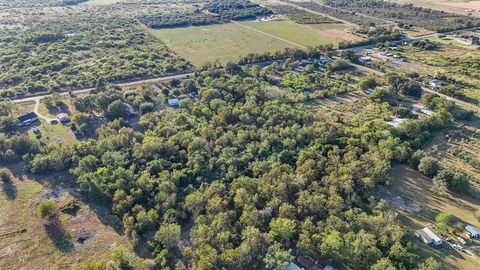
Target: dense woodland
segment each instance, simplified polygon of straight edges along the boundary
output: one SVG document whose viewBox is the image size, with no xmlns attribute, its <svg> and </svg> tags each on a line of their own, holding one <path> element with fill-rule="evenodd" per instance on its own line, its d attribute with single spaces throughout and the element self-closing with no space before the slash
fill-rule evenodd
<svg viewBox="0 0 480 270">
<path fill-rule="evenodd" d="M 23 156 L 32 174 L 69 170 L 77 180 L 79 189 L 85 197 L 106 204 L 122 221 L 126 233 L 135 247 L 148 247 L 159 269 L 178 267 L 198 269 L 238 269 L 282 266 L 298 255 L 311 256 L 323 263 L 357 269 L 440 269 L 432 259 L 424 263 L 414 253 L 403 228 L 397 224 L 396 215 L 371 196 L 376 186 L 388 183 L 391 162 L 409 162 L 435 131 L 449 125 L 452 119 L 451 108 L 435 101 L 437 114 L 420 120 L 414 119 L 397 129 L 387 126 L 378 116 L 378 112 L 386 118 L 398 112 L 397 95 L 419 95 L 411 90 L 407 78 L 396 75 L 389 78 L 389 88 L 372 96 L 371 111 L 346 122 L 332 115 L 320 115 L 312 112 L 296 99 L 298 92 L 312 90 L 297 88 L 302 78 L 286 77 L 283 83 L 293 91 L 278 95 L 269 94 L 268 85 L 254 68 L 241 68 L 235 64 L 228 64 L 225 70 L 208 69 L 182 85 L 184 92 L 201 90 L 197 100 L 184 100 L 180 109 L 159 109 L 164 102 L 165 95 L 145 89 L 134 97 L 127 99 L 115 89 L 108 88 L 95 94 L 75 99 L 74 104 L 85 116 L 94 117 L 100 113 L 110 120 L 95 131 L 99 139 L 87 139 L 72 146 L 55 144 L 40 146 L 33 140 L 18 134 L 2 139 L 3 152 L 15 157 Z M 125 102 L 137 107 L 150 102 L 150 109 L 141 117 L 138 129 L 133 129 L 122 119 L 127 117 Z M 77 125 L 84 119 L 73 117 Z"/>
</svg>

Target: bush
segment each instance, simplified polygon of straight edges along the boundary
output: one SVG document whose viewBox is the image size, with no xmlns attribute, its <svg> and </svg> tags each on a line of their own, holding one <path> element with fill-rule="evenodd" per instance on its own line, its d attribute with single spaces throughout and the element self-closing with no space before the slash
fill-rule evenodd
<svg viewBox="0 0 480 270">
<path fill-rule="evenodd" d="M 431 177 L 435 176 L 440 168 L 437 159 L 427 156 L 421 159 L 419 164 L 418 166 L 418 170 L 425 175 Z"/>
<path fill-rule="evenodd" d="M 40 203 L 38 207 L 38 214 L 39 214 L 41 218 L 52 218 L 56 213 L 57 207 L 55 202 L 51 200 L 47 200 Z"/>
<path fill-rule="evenodd" d="M 13 176 L 11 172 L 8 168 L 1 168 L 0 171 L 0 181 L 4 183 L 9 182 L 12 180 L 12 176 Z"/>
</svg>

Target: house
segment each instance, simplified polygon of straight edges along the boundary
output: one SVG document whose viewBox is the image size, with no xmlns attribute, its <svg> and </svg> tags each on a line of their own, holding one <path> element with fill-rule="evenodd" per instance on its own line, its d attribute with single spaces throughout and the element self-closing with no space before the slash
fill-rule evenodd
<svg viewBox="0 0 480 270">
<path fill-rule="evenodd" d="M 466 231 L 469 238 L 480 238 L 480 230 L 477 228 L 471 225 L 467 225 L 465 228 Z"/>
<path fill-rule="evenodd" d="M 427 227 L 424 228 L 419 230 L 418 229 L 415 233 L 415 235 L 419 238 L 426 244 L 437 246 L 442 245 L 443 241 L 433 230 Z"/>
<path fill-rule="evenodd" d="M 40 134 L 41 132 L 40 128 L 36 126 L 33 126 L 35 127 L 31 127 L 33 128 L 31 129 L 34 134 Z"/>
<path fill-rule="evenodd" d="M 322 65 L 329 64 L 333 62 L 333 59 L 329 58 L 322 58 L 314 60 L 314 64 L 318 65 Z"/>
<path fill-rule="evenodd" d="M 304 270 L 304 269 L 300 267 L 296 264 L 292 262 L 288 264 L 287 264 L 284 269 L 287 270 Z"/>
<path fill-rule="evenodd" d="M 472 36 L 466 40 L 468 41 L 467 42 L 473 45 L 480 45 L 480 37 L 476 36 Z"/>
<path fill-rule="evenodd" d="M 17 125 L 18 126 L 23 127 L 21 126 L 26 126 L 36 121 L 38 121 L 38 116 L 35 112 L 32 112 L 28 113 L 17 116 L 17 118 L 19 122 Z"/>
<path fill-rule="evenodd" d="M 176 107 L 180 105 L 179 103 L 179 99 L 169 99 L 168 102 L 169 106 Z"/>
<path fill-rule="evenodd" d="M 412 105 L 412 111 L 417 113 L 421 113 L 427 115 L 433 115 L 434 113 L 434 112 L 430 110 L 425 108 L 421 105 L 417 104 L 413 104 L 415 105 Z"/>
<path fill-rule="evenodd" d="M 433 81 L 432 79 L 429 83 L 429 86 L 432 88 L 437 88 L 442 86 L 443 85 L 443 81 L 435 79 Z"/>
<path fill-rule="evenodd" d="M 56 117 L 60 123 L 65 124 L 69 122 L 70 120 L 69 115 L 66 113 L 61 113 L 56 116 Z"/>
<path fill-rule="evenodd" d="M 323 270 L 336 270 L 338 269 L 330 265 L 328 265 L 324 267 Z"/>
<path fill-rule="evenodd" d="M 404 119 L 396 118 L 395 119 L 388 121 L 384 122 L 394 127 L 399 127 L 402 123 L 406 121 L 408 119 Z"/>
<path fill-rule="evenodd" d="M 372 60 L 370 56 L 363 56 L 359 58 L 360 63 L 362 63 L 366 64 L 371 63 L 371 59 Z"/>
<path fill-rule="evenodd" d="M 308 256 L 299 256 L 296 260 L 297 264 L 306 270 L 319 270 L 323 268 L 319 265 L 317 263 L 312 257 Z"/>
</svg>

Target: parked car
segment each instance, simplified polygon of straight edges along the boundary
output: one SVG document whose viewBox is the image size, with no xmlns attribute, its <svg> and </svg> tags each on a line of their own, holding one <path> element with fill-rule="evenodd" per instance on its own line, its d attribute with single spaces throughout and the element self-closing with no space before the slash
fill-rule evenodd
<svg viewBox="0 0 480 270">
<path fill-rule="evenodd" d="M 465 245 L 468 243 L 461 237 L 457 237 L 457 239 L 461 244 Z"/>
</svg>

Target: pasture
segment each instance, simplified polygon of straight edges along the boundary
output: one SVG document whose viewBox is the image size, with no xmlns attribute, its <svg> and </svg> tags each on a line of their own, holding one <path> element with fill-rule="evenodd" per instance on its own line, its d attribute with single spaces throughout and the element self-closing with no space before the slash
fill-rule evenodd
<svg viewBox="0 0 480 270">
<path fill-rule="evenodd" d="M 189 61 L 193 64 L 198 66 L 208 62 L 218 61 L 222 63 L 238 59 L 250 53 L 261 53 L 278 51 L 288 47 L 296 47 L 287 42 L 241 26 L 237 24 L 229 23 L 229 24 L 202 26 L 197 26 L 163 29 L 151 29 L 150 32 L 178 54 Z"/>
<path fill-rule="evenodd" d="M 290 20 L 284 19 L 286 20 L 275 21 L 253 22 L 242 22 L 242 24 L 272 35 L 294 42 L 306 47 L 315 47 L 321 45 L 332 44 L 336 47 L 340 41 L 353 41 L 361 39 L 361 37 L 352 34 L 345 31 L 347 25 L 341 24 L 298 24 Z"/>
<path fill-rule="evenodd" d="M 480 226 L 479 222 L 473 217 L 473 211 L 480 207 L 480 201 L 471 197 L 449 192 L 439 195 L 433 194 L 430 190 L 431 180 L 418 172 L 404 165 L 398 165 L 393 166 L 391 186 L 379 190 L 378 196 L 388 201 L 400 214 L 399 219 L 407 228 L 415 245 L 416 252 L 423 258 L 432 257 L 443 264 L 444 269 L 475 269 L 475 265 L 480 264 L 480 259 L 477 255 L 469 256 L 452 248 L 449 244 L 445 244 L 444 247 L 438 248 L 431 247 L 416 239 L 414 235 L 415 230 L 421 229 L 427 225 L 435 223 L 435 216 L 440 213 L 444 212 L 451 215 L 462 224 L 471 224 L 475 226 Z"/>
</svg>

